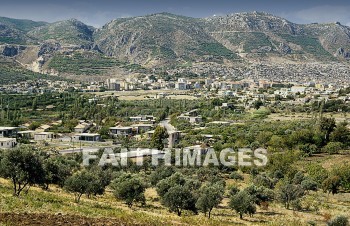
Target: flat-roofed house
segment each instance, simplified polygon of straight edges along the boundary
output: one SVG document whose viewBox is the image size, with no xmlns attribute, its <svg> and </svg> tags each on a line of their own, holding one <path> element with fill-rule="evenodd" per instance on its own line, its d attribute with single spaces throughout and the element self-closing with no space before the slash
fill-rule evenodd
<svg viewBox="0 0 350 226">
<path fill-rule="evenodd" d="M 155 127 L 154 126 L 153 124 L 133 124 L 135 125 L 131 125 L 131 126 L 137 134 L 146 132 L 151 130 Z"/>
<path fill-rule="evenodd" d="M 0 138 L 0 149 L 7 149 L 14 148 L 17 144 L 16 138 Z"/>
<path fill-rule="evenodd" d="M 132 135 L 133 133 L 133 127 L 110 127 L 109 130 L 110 130 L 110 134 L 116 136 L 123 136 Z"/>
<path fill-rule="evenodd" d="M 77 141 L 92 142 L 97 142 L 101 141 L 101 137 L 100 134 L 85 133 L 81 133 L 79 134 L 75 134 L 72 139 L 73 141 Z"/>
<path fill-rule="evenodd" d="M 179 118 L 177 119 L 185 120 L 193 124 L 200 123 L 203 121 L 202 117 L 200 116 L 201 115 L 192 117 L 190 116 L 185 115 L 181 115 L 177 117 Z"/>
<path fill-rule="evenodd" d="M 18 131 L 18 127 L 0 127 L 0 137 L 9 137 L 16 136 Z"/>
<path fill-rule="evenodd" d="M 135 122 L 150 122 L 154 123 L 156 118 L 154 116 L 150 115 L 138 115 L 140 116 L 129 117 L 130 121 Z"/>
<path fill-rule="evenodd" d="M 55 138 L 55 134 L 52 132 L 38 132 L 40 133 L 35 133 L 34 136 L 34 140 L 37 141 L 49 141 Z"/>
<path fill-rule="evenodd" d="M 27 139 L 33 139 L 34 137 L 35 131 L 29 130 L 27 131 L 19 131 L 18 133 L 19 137 Z"/>
<path fill-rule="evenodd" d="M 85 123 L 81 123 L 77 125 L 74 129 L 75 133 L 84 133 L 93 126 L 91 125 L 93 124 L 89 123 L 83 122 Z"/>
</svg>

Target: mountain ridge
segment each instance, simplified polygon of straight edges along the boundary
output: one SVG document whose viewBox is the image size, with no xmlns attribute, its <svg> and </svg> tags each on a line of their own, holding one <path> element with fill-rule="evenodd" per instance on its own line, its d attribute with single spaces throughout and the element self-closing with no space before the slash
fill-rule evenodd
<svg viewBox="0 0 350 226">
<path fill-rule="evenodd" d="M 348 62 L 350 58 L 350 27 L 338 23 L 316 24 L 297 24 L 280 17 L 264 12 L 253 12 L 235 13 L 224 16 L 215 16 L 203 18 L 193 18 L 164 12 L 140 16 L 114 19 L 99 28 L 95 28 L 75 19 L 71 19 L 50 23 L 0 17 L 0 55 L 7 57 L 13 57 L 40 72 L 41 67 L 48 69 L 49 61 L 56 55 L 63 56 L 76 51 L 89 52 L 97 52 L 107 57 L 114 58 L 120 61 L 141 65 L 145 67 L 165 67 L 190 64 L 194 62 L 214 62 L 220 64 L 234 64 L 238 62 L 260 62 L 275 63 L 275 58 L 279 61 L 298 62 Z"/>
</svg>

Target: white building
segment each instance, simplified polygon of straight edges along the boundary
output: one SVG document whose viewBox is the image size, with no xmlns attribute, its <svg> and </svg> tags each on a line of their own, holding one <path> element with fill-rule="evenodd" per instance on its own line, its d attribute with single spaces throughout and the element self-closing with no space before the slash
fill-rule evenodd
<svg viewBox="0 0 350 226">
<path fill-rule="evenodd" d="M 17 144 L 16 138 L 0 138 L 0 149 L 5 149 L 14 148 Z"/>
<path fill-rule="evenodd" d="M 291 88 L 291 92 L 294 93 L 298 93 L 302 94 L 305 93 L 307 87 L 301 86 L 294 86 L 292 87 Z"/>
<path fill-rule="evenodd" d="M 116 136 L 123 136 L 132 135 L 133 133 L 133 127 L 110 127 L 109 130 L 110 130 L 110 134 Z"/>
<path fill-rule="evenodd" d="M 75 134 L 72 139 L 73 141 L 77 141 L 78 143 L 78 141 L 91 142 L 96 142 L 101 141 L 101 137 L 100 134 L 80 133 L 82 134 Z"/>
<path fill-rule="evenodd" d="M 55 136 L 53 132 L 42 132 L 40 133 L 35 133 L 34 136 L 34 140 L 37 141 L 49 141 L 55 138 Z"/>
<path fill-rule="evenodd" d="M 0 137 L 6 137 L 15 136 L 17 134 L 18 130 L 18 128 L 16 127 L 0 127 Z"/>
<path fill-rule="evenodd" d="M 74 128 L 75 132 L 76 133 L 85 133 L 88 129 L 92 127 L 92 125 L 93 124 L 84 122 L 79 124 Z"/>
</svg>

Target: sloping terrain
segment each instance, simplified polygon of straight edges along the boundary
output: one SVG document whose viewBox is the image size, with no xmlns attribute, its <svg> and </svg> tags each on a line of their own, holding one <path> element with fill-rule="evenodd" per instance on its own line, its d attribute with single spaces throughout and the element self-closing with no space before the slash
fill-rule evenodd
<svg viewBox="0 0 350 226">
<path fill-rule="evenodd" d="M 169 68 L 196 63 L 210 63 L 233 66 L 239 63 L 257 63 L 278 64 L 282 62 L 295 63 L 329 63 L 336 62 L 347 63 L 350 59 L 350 28 L 339 23 L 298 25 L 278 16 L 260 12 L 238 13 L 225 16 L 217 16 L 199 19 L 166 13 L 162 13 L 136 17 L 115 19 L 98 29 L 94 28 L 74 19 L 50 23 L 12 19 L 0 17 L 0 55 L 10 58 L 14 58 L 28 69 L 36 72 L 53 74 L 88 75 L 113 74 L 114 70 L 126 65 L 149 68 Z"/>
<path fill-rule="evenodd" d="M 282 58 L 297 60 L 336 61 L 335 56 L 339 56 L 339 60 L 345 58 L 336 53 L 338 48 L 343 48 L 345 52 L 349 51 L 350 47 L 347 41 L 350 41 L 349 37 L 345 37 L 343 30 L 349 29 L 343 26 L 329 25 L 300 25 L 292 23 L 282 18 L 266 13 L 252 12 L 254 13 L 239 13 L 221 17 L 214 17 L 203 19 L 206 26 L 206 31 L 231 50 L 241 53 L 248 54 L 248 56 L 253 58 L 260 57 L 276 56 Z M 333 37 L 328 37 L 332 34 L 337 37 L 339 32 L 343 36 L 341 41 L 335 42 Z M 335 31 L 330 31 L 327 27 L 333 27 Z"/>
<path fill-rule="evenodd" d="M 227 49 L 205 32 L 201 25 L 196 19 L 164 13 L 146 16 L 114 20 L 95 32 L 94 37 L 95 43 L 102 52 L 109 56 L 113 56 L 123 60 L 127 60 L 141 64 L 152 64 L 167 63 L 177 61 L 183 62 L 204 59 L 209 56 L 214 60 L 228 59 L 232 60 L 237 58 L 236 54 Z"/>
<path fill-rule="evenodd" d="M 2 85 L 11 84 L 15 84 L 20 82 L 29 81 L 34 81 L 40 79 L 44 79 L 57 80 L 61 78 L 53 76 L 52 76 L 34 72 L 30 70 L 24 69 L 21 65 L 17 63 L 12 60 L 6 59 L 4 59 L 0 57 L 0 84 Z"/>
<path fill-rule="evenodd" d="M 46 22 L 37 22 L 29 20 L 15 19 L 3 17 L 0 17 L 0 44 L 2 43 L 15 44 L 24 44 L 32 42 L 33 40 L 26 35 L 27 32 L 37 27 L 43 26 L 47 24 Z"/>
<path fill-rule="evenodd" d="M 92 41 L 92 36 L 94 29 L 75 19 L 71 19 L 69 20 L 61 21 L 50 24 L 36 28 L 28 33 L 28 35 L 38 40 L 43 41 L 50 41 L 59 42 L 60 44 L 73 45 L 77 45 L 83 48 L 91 47 Z"/>
</svg>

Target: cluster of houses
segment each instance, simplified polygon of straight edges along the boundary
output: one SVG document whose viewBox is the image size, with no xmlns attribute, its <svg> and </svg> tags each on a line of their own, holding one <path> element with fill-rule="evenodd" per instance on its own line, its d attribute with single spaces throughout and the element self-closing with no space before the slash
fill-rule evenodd
<svg viewBox="0 0 350 226">
<path fill-rule="evenodd" d="M 84 121 L 80 121 L 78 125 L 74 129 L 74 133 L 68 134 L 59 134 L 52 132 L 47 131 L 50 127 L 50 125 L 43 125 L 34 131 L 32 130 L 25 130 L 26 126 L 18 127 L 0 127 L 0 149 L 11 148 L 15 147 L 17 144 L 17 139 L 24 139 L 28 140 L 32 142 L 48 142 L 52 141 L 69 142 L 99 142 L 103 141 L 100 134 L 96 133 L 90 133 L 89 131 L 95 124 L 91 122 Z M 154 132 L 154 130 L 156 119 L 153 115 L 141 115 L 140 116 L 130 117 L 130 121 L 135 123 L 129 126 L 117 126 L 109 128 L 109 133 L 111 138 L 115 138 L 129 136 L 133 136 L 141 134 L 145 134 L 150 138 Z M 55 122 L 56 124 L 61 122 Z"/>
<path fill-rule="evenodd" d="M 17 128 L 15 127 L 0 127 L 0 149 L 4 149 L 11 148 L 15 147 L 17 145 L 17 141 L 15 137 L 17 132 Z"/>
<path fill-rule="evenodd" d="M 186 112 L 177 117 L 177 118 L 181 120 L 185 120 L 191 123 L 192 124 L 198 124 L 202 122 L 203 120 L 201 115 L 199 115 L 198 110 L 199 109 L 195 109 L 193 110 L 192 110 L 188 112 Z"/>
</svg>

